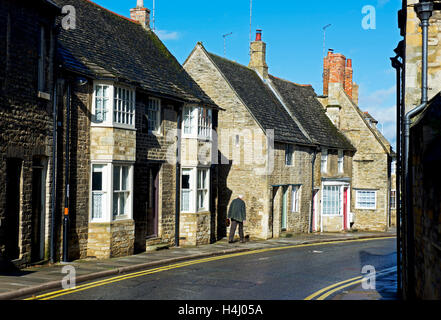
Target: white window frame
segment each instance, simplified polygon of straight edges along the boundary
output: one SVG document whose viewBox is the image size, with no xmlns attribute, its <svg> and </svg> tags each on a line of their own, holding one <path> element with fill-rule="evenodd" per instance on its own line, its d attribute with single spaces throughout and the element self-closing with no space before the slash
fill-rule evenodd
<svg viewBox="0 0 441 320">
<path fill-rule="evenodd" d="M 338 173 L 342 174 L 343 172 L 344 174 L 344 151 L 342 150 L 338 150 Z"/>
<path fill-rule="evenodd" d="M 93 119 L 91 123 L 91 127 L 113 127 L 132 130 L 135 130 L 136 120 L 136 90 L 130 87 L 124 86 L 108 81 L 94 81 L 93 86 L 92 109 L 92 115 Z M 96 119 L 97 105 L 97 86 L 108 86 L 107 100 L 108 104 L 105 110 L 105 120 L 99 123 Z M 126 111 L 118 110 L 118 101 L 121 101 L 118 94 L 115 96 L 119 89 L 131 93 L 133 99 L 124 99 L 126 106 Z M 125 123 L 116 121 L 116 114 L 121 112 L 129 116 L 131 123 Z"/>
<path fill-rule="evenodd" d="M 377 208 L 377 190 L 359 189 L 357 190 L 356 191 L 356 203 L 355 208 L 359 210 L 376 210 Z M 365 207 L 360 205 L 360 194 L 363 193 L 374 193 L 374 197 L 375 201 L 374 203 L 374 207 Z"/>
<path fill-rule="evenodd" d="M 301 186 L 297 185 L 293 185 L 295 186 L 292 186 L 291 197 L 291 212 L 294 213 L 299 213 L 300 211 L 300 200 L 301 190 Z"/>
<path fill-rule="evenodd" d="M 134 163 L 103 161 L 92 161 L 90 171 L 91 169 L 90 182 L 90 188 L 89 192 L 91 201 L 89 201 L 89 221 L 92 223 L 109 223 L 113 221 L 125 220 L 129 220 L 133 219 L 133 209 L 134 173 Z M 113 217 L 113 197 L 114 193 L 113 186 L 113 172 L 115 166 L 124 166 L 129 167 L 129 196 L 127 200 L 128 210 L 128 214 L 123 216 Z M 93 196 L 92 183 L 94 168 L 94 166 L 102 166 L 103 180 L 102 182 L 103 188 L 102 192 L 104 196 L 102 212 L 102 216 L 99 218 L 93 218 Z"/>
<path fill-rule="evenodd" d="M 210 197 L 210 167 L 183 167 L 181 173 L 181 213 L 191 213 L 204 212 L 209 211 Z M 184 210 L 183 205 L 183 197 L 182 178 L 184 171 L 189 171 L 190 180 L 189 182 L 190 186 L 189 193 L 189 201 L 188 210 Z M 198 188 L 198 172 L 201 170 L 206 170 L 206 183 L 205 188 L 201 189 Z M 206 194 L 205 199 L 205 204 L 204 208 L 199 208 L 199 191 L 205 190 Z"/>
<path fill-rule="evenodd" d="M 132 199 L 133 189 L 132 185 L 133 185 L 131 180 L 133 175 L 131 173 L 133 166 L 122 164 L 112 164 L 112 176 L 113 180 L 112 187 L 113 185 L 112 192 L 112 219 L 115 220 L 127 219 L 131 215 L 132 209 Z M 119 167 L 119 188 L 122 188 L 123 167 L 127 169 L 127 180 L 126 185 L 127 189 L 123 190 L 124 189 L 115 189 L 115 170 Z M 118 193 L 119 197 L 121 194 L 125 196 L 125 210 L 124 214 L 119 213 L 120 205 L 120 199 L 118 196 L 118 200 L 117 207 L 118 211 L 115 216 L 114 208 L 115 202 L 114 204 L 115 197 Z"/>
<path fill-rule="evenodd" d="M 344 201 L 343 197 L 343 193 L 345 185 L 329 183 L 330 184 L 324 184 L 322 187 L 322 195 L 321 208 L 321 212 L 322 216 L 326 217 L 339 216 L 343 216 L 343 201 Z M 329 213 L 325 212 L 325 189 L 330 187 L 339 189 L 338 190 L 338 213 Z M 348 203 L 350 203 L 349 200 Z"/>
<path fill-rule="evenodd" d="M 321 154 L 321 173 L 327 173 L 328 169 L 328 149 L 322 149 Z"/>
<path fill-rule="evenodd" d="M 122 86 L 115 85 L 113 91 L 113 106 L 112 110 L 113 114 L 113 121 L 114 125 L 119 126 L 123 126 L 134 127 L 135 125 L 136 96 L 136 91 Z"/>
<path fill-rule="evenodd" d="M 206 211 L 210 210 L 209 209 L 210 191 L 209 186 L 210 188 L 210 172 L 209 168 L 197 168 L 197 181 L 196 188 L 197 192 L 196 203 L 197 212 Z M 199 196 L 201 192 L 204 194 L 204 201 L 203 206 L 200 206 L 199 200 Z M 201 173 L 205 171 L 205 181 L 199 180 L 204 176 L 199 176 L 200 171 Z M 205 182 L 203 186 L 201 182 Z M 202 185 L 202 187 L 199 186 Z"/>
<path fill-rule="evenodd" d="M 182 137 L 185 138 L 197 139 L 201 140 L 210 141 L 212 140 L 213 116 L 213 112 L 211 108 L 201 107 L 197 106 L 185 105 L 182 111 Z M 187 127 L 186 119 L 190 119 L 190 129 L 191 130 L 187 131 L 188 125 Z M 204 110 L 206 110 L 206 118 L 203 117 Z"/>
<path fill-rule="evenodd" d="M 109 189 L 109 170 L 110 166 L 106 163 L 92 163 L 91 168 L 91 175 L 90 192 L 91 196 L 90 207 L 90 222 L 104 222 L 108 220 L 107 213 L 108 209 Z M 93 213 L 94 207 L 94 194 L 102 194 L 102 200 L 101 217 L 94 217 Z M 93 172 L 102 172 L 102 191 L 93 191 Z M 96 167 L 101 167 L 95 169 Z"/>
<path fill-rule="evenodd" d="M 162 131 L 161 129 L 162 127 L 161 122 L 162 124 L 161 112 L 162 114 L 162 100 L 158 98 L 153 97 L 149 97 L 148 99 L 148 103 L 146 111 L 147 117 L 147 121 L 148 133 L 151 134 L 157 135 L 161 135 Z M 149 113 L 152 106 L 153 105 L 150 104 L 154 102 L 157 105 L 153 106 L 156 108 L 157 106 L 158 110 L 155 110 L 156 114 L 156 118 L 154 121 L 156 122 L 156 126 L 153 130 L 150 125 L 150 121 Z"/>
</svg>

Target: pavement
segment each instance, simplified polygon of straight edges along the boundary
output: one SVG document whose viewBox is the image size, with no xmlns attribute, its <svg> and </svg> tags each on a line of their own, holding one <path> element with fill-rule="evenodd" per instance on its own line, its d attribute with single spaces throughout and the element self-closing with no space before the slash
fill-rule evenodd
<svg viewBox="0 0 441 320">
<path fill-rule="evenodd" d="M 262 249 L 297 245 L 371 238 L 379 238 L 395 236 L 395 229 L 388 232 L 358 232 L 336 233 L 302 234 L 294 234 L 286 233 L 281 238 L 266 240 L 252 240 L 245 243 L 237 242 L 229 245 L 227 238 L 212 244 L 195 247 L 172 247 L 166 248 L 156 247 L 161 250 L 149 251 L 131 256 L 101 260 L 91 259 L 78 260 L 68 263 L 60 263 L 49 265 L 38 265 L 8 273 L 0 272 L 0 300 L 17 299 L 49 290 L 62 288 L 63 279 L 68 274 L 62 270 L 68 265 L 75 267 L 76 279 L 76 284 L 97 279 L 146 269 L 157 266 L 166 265 L 182 261 Z M 377 290 L 364 290 L 359 286 L 355 286 L 332 298 L 336 300 L 363 300 L 394 299 L 394 292 L 393 275 L 389 275 L 385 281 L 377 280 Z"/>
</svg>

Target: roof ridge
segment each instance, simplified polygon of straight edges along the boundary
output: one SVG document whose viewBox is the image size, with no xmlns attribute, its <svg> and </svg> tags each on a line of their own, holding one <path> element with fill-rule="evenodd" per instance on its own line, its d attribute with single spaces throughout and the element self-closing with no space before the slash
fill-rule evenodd
<svg viewBox="0 0 441 320">
<path fill-rule="evenodd" d="M 139 21 L 135 20 L 132 19 L 119 14 L 108 9 L 90 0 L 83 0 L 85 1 L 108 12 L 119 17 L 128 21 L 136 24 L 140 24 Z"/>
<path fill-rule="evenodd" d="M 297 86 L 306 87 L 311 87 L 312 89 L 312 85 L 310 84 L 299 84 L 289 80 L 283 78 L 277 77 L 271 74 L 269 75 L 279 80 L 287 82 L 293 84 Z"/>
<path fill-rule="evenodd" d="M 211 52 L 207 51 L 208 54 L 215 56 L 228 62 L 239 65 L 240 66 L 246 68 L 250 70 L 254 70 L 253 69 L 247 66 L 232 60 L 226 58 L 218 55 Z"/>
</svg>

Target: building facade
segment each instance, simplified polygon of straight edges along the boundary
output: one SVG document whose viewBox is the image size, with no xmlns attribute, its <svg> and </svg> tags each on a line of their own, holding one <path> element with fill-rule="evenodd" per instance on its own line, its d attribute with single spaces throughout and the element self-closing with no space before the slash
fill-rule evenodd
<svg viewBox="0 0 441 320">
<path fill-rule="evenodd" d="M 252 54 L 249 66 L 244 66 L 206 51 L 202 44 L 198 43 L 183 66 L 207 94 L 225 111 L 220 113 L 218 126 L 219 166 L 219 216 L 222 223 L 225 219 L 230 202 L 239 195 L 245 195 L 248 219 L 244 230 L 252 237 L 267 239 L 280 236 L 283 231 L 300 233 L 325 230 L 344 231 L 344 194 L 350 187 L 351 164 L 353 148 L 349 142 L 332 124 L 326 116 L 311 87 L 298 85 L 269 75 L 266 60 L 266 45 L 259 30 L 255 40 L 251 45 Z M 336 149 L 336 157 L 330 155 L 326 169 L 322 173 L 320 163 L 322 148 Z M 220 224 L 222 234 L 227 231 L 224 225 Z M 327 205 L 322 205 L 321 196 L 325 199 Z"/>
<path fill-rule="evenodd" d="M 48 259 L 50 247 L 49 238 L 51 222 L 50 217 L 52 197 L 53 153 L 53 103 L 55 39 L 54 21 L 61 10 L 50 1 L 19 2 L 15 1 L 1 1 L 0 6 L 0 47 L 5 48 L 0 57 L 0 230 L 0 260 L 11 262 L 18 266 Z"/>
<path fill-rule="evenodd" d="M 324 96 L 319 98 L 328 116 L 334 124 L 350 141 L 356 149 L 353 159 L 352 175 L 351 205 L 353 224 L 353 228 L 358 230 L 385 231 L 390 227 L 390 215 L 391 165 L 393 152 L 390 144 L 376 126 L 378 122 L 367 113 L 361 111 L 356 103 L 358 98 L 353 95 L 352 87 L 348 84 L 352 83 L 352 60 L 348 59 L 342 55 L 329 51 L 324 61 Z"/>
</svg>

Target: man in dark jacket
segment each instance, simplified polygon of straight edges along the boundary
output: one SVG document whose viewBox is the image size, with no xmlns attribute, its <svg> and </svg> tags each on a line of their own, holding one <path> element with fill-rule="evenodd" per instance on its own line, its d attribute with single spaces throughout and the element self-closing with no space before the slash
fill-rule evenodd
<svg viewBox="0 0 441 320">
<path fill-rule="evenodd" d="M 242 195 L 238 195 L 240 196 L 231 202 L 227 218 L 231 219 L 231 225 L 229 239 L 229 243 L 233 243 L 235 233 L 237 225 L 239 226 L 239 232 L 240 240 L 243 244 L 245 242 L 243 228 L 243 224 L 246 219 L 246 206 Z"/>
</svg>

